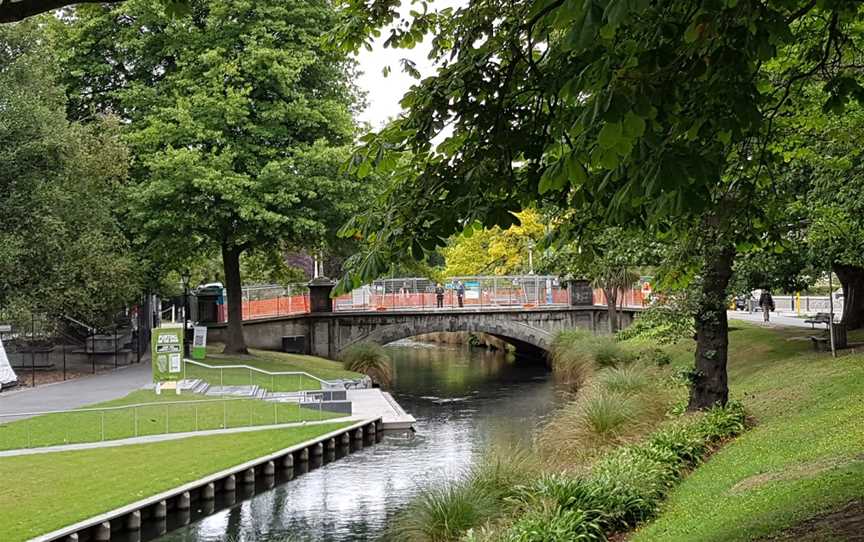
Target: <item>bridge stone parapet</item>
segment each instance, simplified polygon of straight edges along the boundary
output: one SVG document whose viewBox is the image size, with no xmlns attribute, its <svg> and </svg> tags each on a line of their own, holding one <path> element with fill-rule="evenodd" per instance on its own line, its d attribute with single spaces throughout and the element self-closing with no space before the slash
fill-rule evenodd
<svg viewBox="0 0 864 542">
<path fill-rule="evenodd" d="M 303 336 L 306 340 L 306 353 L 333 359 L 337 358 L 342 350 L 354 344 L 367 341 L 385 344 L 421 334 L 439 332 L 483 332 L 514 344 L 519 352 L 539 356 L 550 349 L 555 334 L 562 330 L 580 328 L 599 334 L 608 333 L 608 315 L 605 307 L 595 306 L 563 307 L 489 309 L 447 309 L 316 313 L 246 321 L 243 326 L 247 344 L 254 349 L 281 350 L 283 336 Z M 210 342 L 219 342 L 223 340 L 225 324 L 210 325 Z M 621 317 L 622 328 L 629 325 L 638 309 L 624 308 Z"/>
</svg>

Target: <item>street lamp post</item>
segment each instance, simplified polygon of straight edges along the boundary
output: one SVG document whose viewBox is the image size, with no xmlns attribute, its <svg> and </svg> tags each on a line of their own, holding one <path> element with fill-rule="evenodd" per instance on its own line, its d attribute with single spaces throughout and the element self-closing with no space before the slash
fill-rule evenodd
<svg viewBox="0 0 864 542">
<path fill-rule="evenodd" d="M 534 275 L 533 258 L 533 250 L 535 246 L 533 240 L 529 240 L 527 247 L 529 254 L 529 275 Z"/>
<path fill-rule="evenodd" d="M 184 288 L 183 335 L 183 344 L 184 358 L 189 356 L 188 320 L 189 308 L 189 285 L 191 277 L 189 270 L 185 270 L 181 276 L 181 280 Z"/>
</svg>

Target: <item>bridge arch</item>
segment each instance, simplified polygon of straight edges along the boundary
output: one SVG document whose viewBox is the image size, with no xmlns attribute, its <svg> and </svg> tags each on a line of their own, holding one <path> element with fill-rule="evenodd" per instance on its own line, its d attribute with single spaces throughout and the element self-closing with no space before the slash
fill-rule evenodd
<svg viewBox="0 0 864 542">
<path fill-rule="evenodd" d="M 365 342 L 373 342 L 383 345 L 403 339 L 428 333 L 455 332 L 484 333 L 498 338 L 515 346 L 517 353 L 528 356 L 540 358 L 545 358 L 551 347 L 553 335 L 546 331 L 521 322 L 494 321 L 487 322 L 457 318 L 440 318 L 425 322 L 421 325 L 404 323 L 397 323 L 378 326 L 362 336 L 352 337 L 351 341 L 339 346 L 340 352 L 354 344 Z"/>
</svg>

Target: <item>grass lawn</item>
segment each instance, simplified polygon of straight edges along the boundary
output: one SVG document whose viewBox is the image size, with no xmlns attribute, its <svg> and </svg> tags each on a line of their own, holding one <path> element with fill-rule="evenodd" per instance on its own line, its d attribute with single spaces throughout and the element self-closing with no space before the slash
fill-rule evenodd
<svg viewBox="0 0 864 542">
<path fill-rule="evenodd" d="M 276 451 L 348 425 L 348 423 L 332 424 L 226 435 L 194 437 L 174 441 L 82 451 L 41 454 L 0 459 L 0 540 L 11 542 L 27 539 L 77 522 L 244 462 Z"/>
<path fill-rule="evenodd" d="M 806 337 L 813 333 L 806 329 L 782 330 L 759 327 L 735 322 L 730 337 L 729 375 L 732 398 L 741 400 L 755 419 L 756 426 L 720 450 L 706 463 L 694 471 L 671 495 L 657 520 L 635 532 L 632 541 L 698 541 L 702 542 L 750 540 L 775 536 L 791 540 L 847 540 L 851 532 L 833 530 L 840 522 L 825 522 L 806 529 L 809 533 L 781 534 L 787 529 L 815 516 L 843 508 L 844 504 L 864 499 L 864 354 L 844 355 L 835 360 L 828 354 L 813 353 Z M 685 367 L 692 366 L 692 343 L 675 347 L 675 363 Z"/>
<path fill-rule="evenodd" d="M 221 345 L 208 346 L 207 358 L 202 362 L 208 365 L 246 365 L 270 372 L 305 372 L 324 380 L 360 378 L 364 375 L 343 369 L 342 363 L 312 356 L 267 351 L 251 350 L 249 356 L 227 356 L 220 353 Z M 292 391 L 320 389 L 320 384 L 317 380 L 300 375 L 286 375 L 272 376 L 245 369 L 209 369 L 187 364 L 187 377 L 204 379 L 212 385 L 257 385 L 271 391 Z"/>
<path fill-rule="evenodd" d="M 337 418 L 341 415 L 301 407 L 295 403 L 279 403 L 250 399 L 231 400 L 211 399 L 205 403 L 198 402 L 209 398 L 200 395 L 167 393 L 160 396 L 149 390 L 138 390 L 120 399 L 87 406 L 86 408 L 112 407 L 145 403 L 158 403 L 148 406 L 99 412 L 68 411 L 64 413 L 52 414 L 0 425 L 0 450 L 119 439 L 137 436 L 282 423 Z M 178 401 L 182 404 L 158 404 Z"/>
</svg>

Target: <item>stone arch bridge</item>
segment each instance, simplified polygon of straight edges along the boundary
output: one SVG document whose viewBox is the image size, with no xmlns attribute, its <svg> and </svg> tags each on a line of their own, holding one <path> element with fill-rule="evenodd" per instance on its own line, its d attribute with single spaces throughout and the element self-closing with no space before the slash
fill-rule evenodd
<svg viewBox="0 0 864 542">
<path fill-rule="evenodd" d="M 248 345 L 253 348 L 269 350 L 281 350 L 283 337 L 302 337 L 305 353 L 335 359 L 343 349 L 353 344 L 368 341 L 384 344 L 425 333 L 440 332 L 482 332 L 499 338 L 514 345 L 519 353 L 534 356 L 543 356 L 550 348 L 555 334 L 561 330 L 579 328 L 598 334 L 608 333 L 608 313 L 604 306 L 568 306 L 535 308 L 441 309 L 343 312 L 324 312 L 244 321 L 244 332 Z M 225 324 L 210 325 L 209 333 L 211 342 L 222 342 Z M 629 325 L 638 309 L 623 308 L 620 317 L 622 328 Z"/>
</svg>

